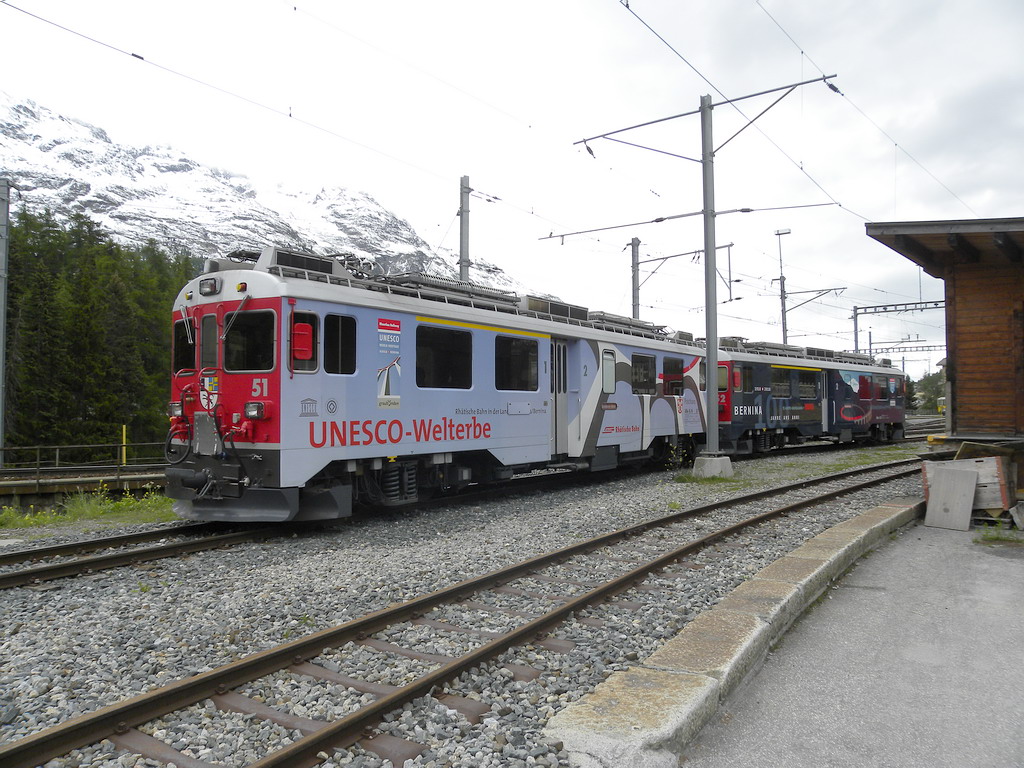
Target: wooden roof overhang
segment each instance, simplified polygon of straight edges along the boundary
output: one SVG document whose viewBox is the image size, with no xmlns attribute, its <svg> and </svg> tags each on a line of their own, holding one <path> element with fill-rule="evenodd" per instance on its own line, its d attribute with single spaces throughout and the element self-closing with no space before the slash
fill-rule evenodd
<svg viewBox="0 0 1024 768">
<path fill-rule="evenodd" d="M 944 278 L 956 264 L 984 263 L 1022 264 L 1024 253 L 1024 218 L 876 223 L 866 223 L 867 235 L 909 259 L 933 277 Z"/>
</svg>

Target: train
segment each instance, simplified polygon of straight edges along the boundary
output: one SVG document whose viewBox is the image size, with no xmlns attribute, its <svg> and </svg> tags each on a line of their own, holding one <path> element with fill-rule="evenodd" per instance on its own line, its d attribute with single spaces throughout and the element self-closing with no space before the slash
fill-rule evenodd
<svg viewBox="0 0 1024 768">
<path fill-rule="evenodd" d="M 704 341 L 653 323 L 596 311 L 541 296 L 528 296 L 424 274 L 378 275 L 354 257 L 322 256 L 266 246 L 207 259 L 203 273 L 185 284 L 174 301 L 166 489 L 180 517 L 201 520 L 282 522 L 341 518 L 351 515 L 355 505 L 394 506 L 539 470 L 563 469 L 595 472 L 635 463 L 686 463 L 707 446 L 706 387 L 717 386 L 720 451 L 730 454 L 753 454 L 816 438 L 842 442 L 899 440 L 904 432 L 905 375 L 888 361 L 826 350 L 721 339 L 716 374 L 709 377 Z"/>
</svg>

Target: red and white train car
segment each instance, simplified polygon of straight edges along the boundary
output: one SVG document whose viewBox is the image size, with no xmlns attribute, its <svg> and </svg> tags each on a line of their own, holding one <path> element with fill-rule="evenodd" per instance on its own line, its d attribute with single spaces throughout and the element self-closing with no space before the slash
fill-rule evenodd
<svg viewBox="0 0 1024 768">
<path fill-rule="evenodd" d="M 424 494 L 548 467 L 600 470 L 626 463 L 693 455 L 706 432 L 704 349 L 683 338 L 671 338 L 651 324 L 589 311 L 583 308 L 421 276 L 371 278 L 338 260 L 268 248 L 208 261 L 206 272 L 185 285 L 174 303 L 173 372 L 167 491 L 184 517 L 223 520 L 323 519 L 348 515 L 355 501 L 386 505 L 412 502 Z"/>
</svg>

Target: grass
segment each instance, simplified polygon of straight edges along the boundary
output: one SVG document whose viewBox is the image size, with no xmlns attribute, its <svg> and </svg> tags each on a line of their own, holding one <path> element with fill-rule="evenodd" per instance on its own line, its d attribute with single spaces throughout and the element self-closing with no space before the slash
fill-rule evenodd
<svg viewBox="0 0 1024 768">
<path fill-rule="evenodd" d="M 60 507 L 52 510 L 30 507 L 26 510 L 9 507 L 0 508 L 0 529 L 26 529 L 48 527 L 84 526 L 87 530 L 113 526 L 173 521 L 178 519 L 171 508 L 172 500 L 157 492 L 149 491 L 142 497 L 112 495 L 104 491 L 89 492 L 82 492 L 69 496 Z"/>
<path fill-rule="evenodd" d="M 1001 521 L 993 525 L 986 525 L 978 528 L 979 535 L 974 538 L 975 543 L 992 545 L 998 543 L 1024 545 L 1024 531 L 1012 530 L 1005 522 Z"/>
<path fill-rule="evenodd" d="M 841 452 L 833 459 L 818 466 L 822 473 L 834 473 L 869 465 L 905 459 L 919 458 L 921 448 L 901 446 L 890 446 L 886 447 L 848 449 Z"/>
<path fill-rule="evenodd" d="M 765 454 L 764 458 L 773 461 L 772 468 L 778 475 L 791 476 L 792 480 L 835 473 L 866 466 L 904 459 L 918 458 L 920 451 L 919 447 L 890 445 L 874 447 L 839 448 L 822 454 L 788 457 L 784 453 L 772 452 Z M 715 477 L 697 478 L 688 472 L 678 473 L 671 478 L 678 483 L 725 484 L 731 483 L 739 487 L 752 483 L 757 484 L 757 480 L 748 481 L 743 477 L 748 466 L 744 460 L 733 464 L 737 474 L 729 478 Z M 751 467 L 757 467 L 756 461 Z"/>
</svg>

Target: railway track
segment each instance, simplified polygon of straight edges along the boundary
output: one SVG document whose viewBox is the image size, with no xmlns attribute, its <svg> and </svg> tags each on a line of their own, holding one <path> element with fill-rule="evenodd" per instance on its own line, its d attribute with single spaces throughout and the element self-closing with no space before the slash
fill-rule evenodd
<svg viewBox="0 0 1024 768">
<path fill-rule="evenodd" d="M 0 553 L 0 589 L 41 583 L 60 578 L 72 577 L 104 570 L 269 538 L 285 533 L 280 526 L 250 526 L 243 529 L 224 532 L 225 525 L 217 523 L 199 523 L 79 541 L 71 543 L 9 551 Z M 147 547 L 136 547 L 132 545 L 154 541 L 160 542 Z M 84 556 L 84 552 L 96 552 L 100 550 L 111 550 L 100 554 Z M 4 566 L 21 566 L 4 570 Z M 34 562 L 38 565 L 25 565 Z"/>
<path fill-rule="evenodd" d="M 945 420 L 941 417 L 916 417 L 907 420 L 906 437 L 907 440 L 920 440 L 924 439 L 931 434 L 942 433 L 945 429 Z"/>
<path fill-rule="evenodd" d="M 169 527 L 55 545 L 0 552 L 0 590 L 29 585 L 37 585 L 63 578 L 72 578 L 97 572 L 282 536 L 314 529 L 318 524 L 276 524 L 271 526 L 245 525 L 234 528 L 224 523 L 208 522 Z M 473 504 L 512 494 L 532 493 L 593 483 L 635 471 L 627 467 L 596 475 L 575 472 L 547 472 L 534 476 L 526 476 L 494 486 L 473 487 L 453 496 L 440 496 L 417 504 L 422 510 L 452 504 Z M 786 451 L 802 453 L 835 450 L 835 444 L 789 447 Z M 147 547 L 133 547 L 146 542 L 159 542 Z M 85 556 L 85 552 L 111 551 Z M 756 459 L 760 456 L 746 456 L 744 460 Z"/>
<path fill-rule="evenodd" d="M 21 586 L 35 585 L 62 578 L 71 578 L 129 565 L 133 565 L 246 543 L 315 530 L 346 520 L 315 523 L 282 523 L 266 526 L 247 524 L 233 527 L 226 523 L 210 522 L 165 527 L 139 532 L 77 541 L 68 543 L 0 552 L 0 590 Z M 512 493 L 529 493 L 578 485 L 596 479 L 592 475 L 564 472 L 553 472 L 534 477 L 524 477 L 498 486 L 474 488 L 460 495 L 440 497 L 423 502 L 418 506 L 423 509 L 452 503 L 472 504 Z M 154 541 L 159 543 L 146 547 L 131 546 Z M 85 552 L 111 551 L 87 556 Z"/>
<path fill-rule="evenodd" d="M 413 702 L 429 695 L 436 706 L 471 723 L 502 716 L 473 696 L 458 691 L 457 679 L 496 665 L 491 674 L 511 685 L 537 677 L 541 671 L 501 656 L 509 649 L 540 648 L 571 654 L 575 641 L 554 635 L 570 616 L 599 632 L 607 620 L 586 617 L 598 605 L 629 613 L 642 603 L 642 594 L 682 592 L 692 568 L 734 547 L 745 547 L 745 538 L 766 527 L 779 526 L 800 509 L 920 471 L 918 459 L 913 459 L 801 482 L 679 512 L 593 538 L 421 596 L 109 706 L 0 747 L 0 765 L 27 768 L 102 741 L 114 760 L 119 749 L 154 761 L 198 768 L 223 760 L 210 747 L 189 742 L 178 731 L 184 711 L 198 709 L 235 722 L 260 723 L 259 736 L 250 737 L 252 755 L 229 762 L 263 767 L 319 764 L 338 749 L 368 750 L 399 765 L 426 750 L 425 744 L 400 739 L 380 727 L 406 715 Z M 273 696 L 276 682 L 288 678 L 328 688 L 337 705 L 313 718 L 305 708 L 286 710 Z M 388 681 L 359 676 L 366 653 L 386 653 L 404 673 Z M 706 520 L 713 513 L 720 526 L 709 532 Z"/>
</svg>

